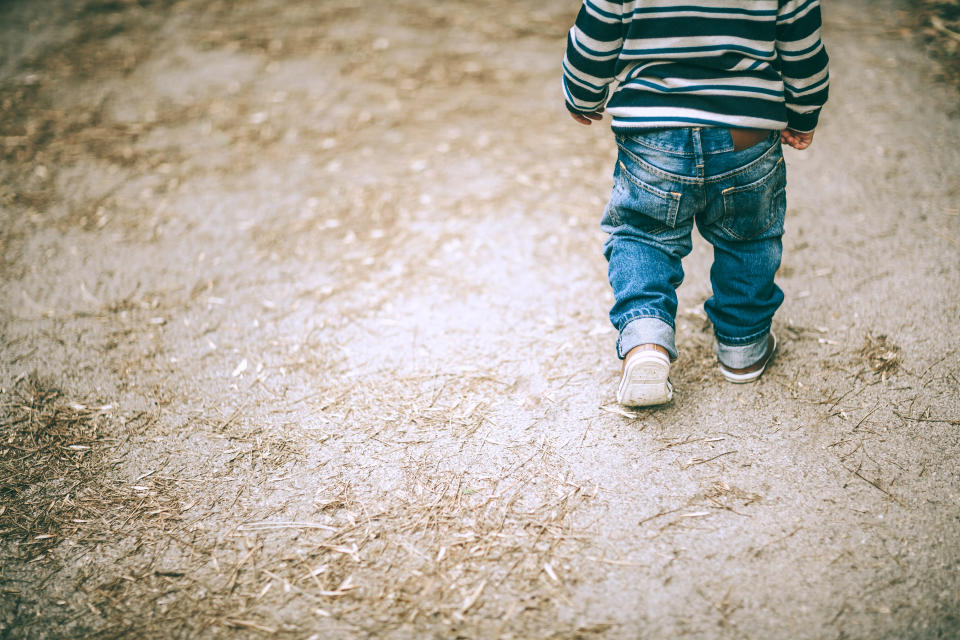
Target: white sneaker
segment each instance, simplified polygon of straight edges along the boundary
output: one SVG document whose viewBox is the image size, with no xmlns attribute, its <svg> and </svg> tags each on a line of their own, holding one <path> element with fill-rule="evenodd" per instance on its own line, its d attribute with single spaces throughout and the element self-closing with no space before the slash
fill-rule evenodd
<svg viewBox="0 0 960 640">
<path fill-rule="evenodd" d="M 619 404 L 632 407 L 660 405 L 668 402 L 672 399 L 673 391 L 672 385 L 668 378 L 670 366 L 670 361 L 668 356 L 656 350 L 634 349 L 628 354 L 617 392 L 617 400 Z"/>
</svg>

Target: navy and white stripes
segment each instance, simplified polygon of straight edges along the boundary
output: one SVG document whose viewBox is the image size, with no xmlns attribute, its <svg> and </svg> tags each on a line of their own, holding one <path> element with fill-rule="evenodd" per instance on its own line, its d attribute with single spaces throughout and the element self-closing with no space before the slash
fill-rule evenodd
<svg viewBox="0 0 960 640">
<path fill-rule="evenodd" d="M 819 0 L 584 0 L 574 27 L 570 30 L 563 65 L 563 86 L 568 109 L 579 112 L 592 112 L 604 107 L 612 115 L 614 130 L 656 127 L 711 126 L 812 131 L 816 126 L 821 108 L 828 98 L 828 56 L 820 38 L 821 17 Z"/>
</svg>

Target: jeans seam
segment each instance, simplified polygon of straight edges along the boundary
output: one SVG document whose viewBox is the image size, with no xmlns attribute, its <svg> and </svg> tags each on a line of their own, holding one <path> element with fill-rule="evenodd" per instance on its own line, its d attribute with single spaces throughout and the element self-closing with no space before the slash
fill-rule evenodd
<svg viewBox="0 0 960 640">
<path fill-rule="evenodd" d="M 786 164 L 782 157 L 777 159 L 777 161 L 772 169 L 760 178 L 749 184 L 731 187 L 722 190 L 721 193 L 724 197 L 729 194 L 740 193 L 757 189 L 759 185 L 764 185 L 768 180 L 772 179 L 779 170 L 781 165 Z"/>
<path fill-rule="evenodd" d="M 763 154 L 747 164 L 733 171 L 704 179 L 704 183 L 708 183 L 721 182 L 739 175 L 753 168 L 757 164 L 767 159 L 770 154 L 777 148 L 777 144 L 773 143 Z"/>
<path fill-rule="evenodd" d="M 667 172 L 660 169 L 646 162 L 628 149 L 620 147 L 620 151 L 629 156 L 629 158 L 638 164 L 646 171 L 659 177 L 684 183 L 695 185 L 704 183 L 702 179 L 696 177 L 684 176 Z"/>
<path fill-rule="evenodd" d="M 616 134 L 615 137 L 619 144 L 621 140 L 625 140 L 629 139 L 634 141 L 638 144 L 650 150 L 675 156 L 687 158 L 692 157 L 694 154 L 687 153 L 680 151 L 658 147 L 642 141 L 638 136 L 628 136 L 620 134 Z"/>
</svg>

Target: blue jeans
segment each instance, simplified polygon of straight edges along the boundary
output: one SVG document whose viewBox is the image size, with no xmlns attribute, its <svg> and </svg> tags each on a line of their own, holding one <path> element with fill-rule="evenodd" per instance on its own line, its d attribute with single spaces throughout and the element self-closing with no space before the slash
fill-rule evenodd
<svg viewBox="0 0 960 640">
<path fill-rule="evenodd" d="M 731 369 L 753 365 L 765 352 L 773 315 L 783 301 L 783 293 L 773 280 L 781 262 L 783 225 L 786 206 L 786 172 L 778 131 L 751 147 L 735 152 L 730 131 L 722 128 L 677 128 L 645 131 L 629 135 L 617 134 L 619 152 L 611 198 L 603 214 L 602 229 L 610 235 L 604 245 L 615 302 L 609 317 L 620 333 L 617 349 L 621 359 L 636 345 L 651 343 L 663 346 L 674 360 L 678 355 L 675 343 L 676 289 L 684 278 L 681 261 L 692 249 L 691 235 L 694 223 L 715 251 L 710 275 L 713 294 L 705 303 L 705 311 L 713 324 L 719 360 Z"/>
</svg>

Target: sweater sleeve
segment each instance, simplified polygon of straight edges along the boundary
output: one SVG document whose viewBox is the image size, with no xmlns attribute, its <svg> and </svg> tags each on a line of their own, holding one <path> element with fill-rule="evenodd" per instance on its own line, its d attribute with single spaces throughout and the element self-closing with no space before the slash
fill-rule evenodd
<svg viewBox="0 0 960 640">
<path fill-rule="evenodd" d="M 799 132 L 813 131 L 817 125 L 821 108 L 827 102 L 829 85 L 828 56 L 820 37 L 821 15 L 819 0 L 781 0 L 777 20 L 777 49 L 785 91 L 788 114 L 788 127 Z"/>
<path fill-rule="evenodd" d="M 569 31 L 563 65 L 563 87 L 567 108 L 574 112 L 595 112 L 603 107 L 608 96 L 609 86 L 615 77 L 618 58 L 623 44 L 622 1 L 584 0 L 574 25 Z"/>
</svg>

